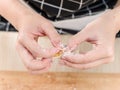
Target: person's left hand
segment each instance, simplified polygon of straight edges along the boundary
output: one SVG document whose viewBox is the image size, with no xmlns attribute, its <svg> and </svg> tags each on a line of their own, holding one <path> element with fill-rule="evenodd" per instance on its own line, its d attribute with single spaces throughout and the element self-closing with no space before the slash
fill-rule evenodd
<svg viewBox="0 0 120 90">
<path fill-rule="evenodd" d="M 109 11 L 105 13 L 105 14 L 93 21 L 89 24 L 81 31 L 75 35 L 69 40 L 68 47 L 69 49 L 73 48 L 73 50 L 82 42 L 86 41 L 94 45 L 92 50 L 85 53 L 73 54 L 72 53 L 65 56 L 61 58 L 61 63 L 70 67 L 71 67 L 79 69 L 87 69 L 92 68 L 96 66 L 108 63 L 113 61 L 114 59 L 114 48 L 115 36 L 118 31 L 118 28 L 116 27 L 116 23 L 114 18 L 111 13 Z"/>
</svg>

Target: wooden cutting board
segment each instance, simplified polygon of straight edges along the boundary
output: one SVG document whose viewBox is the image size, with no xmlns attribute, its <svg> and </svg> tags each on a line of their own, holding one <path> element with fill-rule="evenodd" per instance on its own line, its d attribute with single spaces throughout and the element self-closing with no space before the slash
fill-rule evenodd
<svg viewBox="0 0 120 90">
<path fill-rule="evenodd" d="M 0 90 L 120 90 L 120 74 L 100 74 L 84 73 L 60 72 L 56 72 L 48 73 L 37 75 L 32 75 L 26 72 L 0 72 Z"/>
</svg>

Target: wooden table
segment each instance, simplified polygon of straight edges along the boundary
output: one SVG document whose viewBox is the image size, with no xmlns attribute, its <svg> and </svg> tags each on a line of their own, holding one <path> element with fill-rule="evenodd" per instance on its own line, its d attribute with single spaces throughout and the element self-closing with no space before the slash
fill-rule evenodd
<svg viewBox="0 0 120 90">
<path fill-rule="evenodd" d="M 0 72 L 0 90 L 120 90 L 120 74 L 107 74 L 83 73 L 79 73 L 65 72 L 47 73 L 39 75 L 32 75 L 28 73 L 24 72 L 10 72 L 6 71 L 8 72 Z"/>
</svg>

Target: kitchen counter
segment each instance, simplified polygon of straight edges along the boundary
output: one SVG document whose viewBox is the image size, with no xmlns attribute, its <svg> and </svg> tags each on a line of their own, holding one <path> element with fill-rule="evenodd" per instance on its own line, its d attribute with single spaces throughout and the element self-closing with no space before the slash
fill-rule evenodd
<svg viewBox="0 0 120 90">
<path fill-rule="evenodd" d="M 106 74 L 88 73 L 78 73 L 72 72 L 70 73 L 66 72 L 47 73 L 38 75 L 34 75 L 24 72 L 12 72 L 9 71 L 5 72 L 0 72 L 0 90 L 120 90 L 120 74 Z"/>
</svg>

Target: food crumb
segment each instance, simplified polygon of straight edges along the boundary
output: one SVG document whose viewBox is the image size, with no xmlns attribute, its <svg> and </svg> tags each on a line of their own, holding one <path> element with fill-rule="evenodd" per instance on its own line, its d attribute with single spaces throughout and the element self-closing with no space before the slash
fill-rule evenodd
<svg viewBox="0 0 120 90">
<path fill-rule="evenodd" d="M 60 57 L 58 56 L 62 55 L 63 51 L 61 49 L 59 52 L 54 55 L 54 57 Z"/>
<path fill-rule="evenodd" d="M 71 54 L 73 52 L 70 51 L 65 52 L 63 53 L 63 57 Z"/>
<path fill-rule="evenodd" d="M 59 52 L 57 52 L 54 56 L 54 57 L 58 57 L 62 56 L 62 55 L 64 52 L 66 48 L 65 45 L 61 44 L 60 45 Z"/>
<path fill-rule="evenodd" d="M 78 89 L 74 87 L 73 90 L 77 90 Z"/>
<path fill-rule="evenodd" d="M 47 75 L 47 78 L 51 78 L 51 76 L 49 75 Z"/>
<path fill-rule="evenodd" d="M 59 53 L 58 51 L 54 56 L 55 57 L 62 57 L 72 54 L 71 50 L 68 51 L 66 45 L 61 44 L 59 49 Z"/>
</svg>

